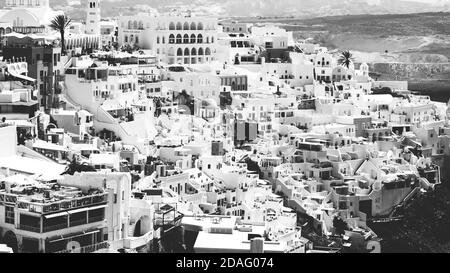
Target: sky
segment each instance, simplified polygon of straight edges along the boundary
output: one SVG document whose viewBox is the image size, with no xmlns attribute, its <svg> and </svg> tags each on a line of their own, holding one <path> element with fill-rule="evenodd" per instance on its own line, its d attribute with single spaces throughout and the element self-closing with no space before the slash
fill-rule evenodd
<svg viewBox="0 0 450 273">
<path fill-rule="evenodd" d="M 176 7 L 183 9 L 192 9 L 202 13 L 219 16 L 272 16 L 277 15 L 295 16 L 301 18 L 362 14 L 395 14 L 429 12 L 450 12 L 450 0 L 101 0 L 104 2 L 102 11 L 104 16 L 116 16 L 124 12 L 123 7 L 135 7 L 139 5 L 145 5 L 156 9 L 163 12 L 165 8 L 170 9 Z M 86 3 L 86 0 L 50 0 L 50 5 L 67 6 L 66 1 Z M 84 12 L 81 8 L 77 8 L 76 13 L 70 6 L 67 12 L 72 12 L 71 16 L 82 17 Z"/>
</svg>

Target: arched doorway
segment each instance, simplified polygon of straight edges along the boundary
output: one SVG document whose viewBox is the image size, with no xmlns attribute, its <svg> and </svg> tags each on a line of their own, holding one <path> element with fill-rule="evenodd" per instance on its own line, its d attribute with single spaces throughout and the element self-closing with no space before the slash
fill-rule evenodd
<svg viewBox="0 0 450 273">
<path fill-rule="evenodd" d="M 4 236 L 3 241 L 4 245 L 5 244 L 12 249 L 14 253 L 17 253 L 18 251 L 18 243 L 17 238 L 13 231 L 7 231 Z"/>
<path fill-rule="evenodd" d="M 144 215 L 136 222 L 135 227 L 133 234 L 134 237 L 138 237 L 143 235 L 147 233 L 152 230 L 152 225 L 150 217 L 148 215 Z"/>
</svg>

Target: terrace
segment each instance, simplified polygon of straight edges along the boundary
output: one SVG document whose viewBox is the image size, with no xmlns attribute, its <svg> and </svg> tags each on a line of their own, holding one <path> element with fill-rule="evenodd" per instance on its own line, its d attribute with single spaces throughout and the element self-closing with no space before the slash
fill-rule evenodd
<svg viewBox="0 0 450 273">
<path fill-rule="evenodd" d="M 18 209 L 41 214 L 47 214 L 96 205 L 105 204 L 107 201 L 107 193 L 101 190 L 96 190 L 84 193 L 77 188 L 60 186 L 56 183 L 36 183 L 24 186 L 14 186 L 9 191 L 5 190 L 0 190 L 0 204 L 5 204 L 16 205 Z"/>
</svg>

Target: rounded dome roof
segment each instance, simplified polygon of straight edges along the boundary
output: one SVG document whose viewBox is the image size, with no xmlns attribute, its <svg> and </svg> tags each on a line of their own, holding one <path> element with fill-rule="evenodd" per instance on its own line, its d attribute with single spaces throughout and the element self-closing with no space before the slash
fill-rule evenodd
<svg viewBox="0 0 450 273">
<path fill-rule="evenodd" d="M 215 100 L 211 99 L 206 99 L 202 100 L 202 107 L 213 108 L 217 108 L 217 104 Z"/>
</svg>

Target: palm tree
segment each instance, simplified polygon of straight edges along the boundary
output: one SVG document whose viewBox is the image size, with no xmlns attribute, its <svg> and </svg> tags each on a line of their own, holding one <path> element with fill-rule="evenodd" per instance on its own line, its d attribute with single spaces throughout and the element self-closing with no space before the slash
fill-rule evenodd
<svg viewBox="0 0 450 273">
<path fill-rule="evenodd" d="M 338 60 L 338 64 L 343 66 L 347 68 L 349 68 L 350 64 L 353 63 L 354 59 L 353 54 L 348 50 L 346 50 L 341 52 Z"/>
<path fill-rule="evenodd" d="M 61 48 L 63 55 L 65 52 L 65 40 L 64 36 L 66 28 L 70 25 L 71 21 L 71 19 L 66 15 L 57 15 L 57 16 L 53 18 L 49 26 L 52 29 L 60 32 L 61 40 Z"/>
</svg>

